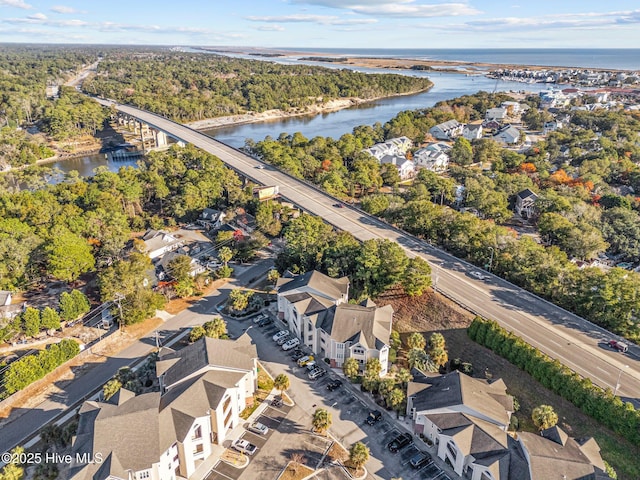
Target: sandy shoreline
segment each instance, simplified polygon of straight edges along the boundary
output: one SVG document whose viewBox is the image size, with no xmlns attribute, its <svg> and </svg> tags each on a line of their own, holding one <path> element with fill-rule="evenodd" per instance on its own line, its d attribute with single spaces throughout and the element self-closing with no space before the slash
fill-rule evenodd
<svg viewBox="0 0 640 480">
<path fill-rule="evenodd" d="M 220 127 L 252 123 L 275 120 L 300 116 L 315 115 L 332 112 L 340 110 L 365 103 L 387 98 L 419 94 L 430 90 L 432 86 L 428 88 L 399 94 L 388 95 L 367 99 L 363 99 L 354 97 L 339 99 L 335 99 L 320 105 L 313 105 L 303 108 L 299 108 L 289 111 L 277 110 L 269 110 L 261 113 L 251 112 L 244 114 L 205 119 L 187 123 L 185 125 L 198 130 L 214 129 Z"/>
</svg>

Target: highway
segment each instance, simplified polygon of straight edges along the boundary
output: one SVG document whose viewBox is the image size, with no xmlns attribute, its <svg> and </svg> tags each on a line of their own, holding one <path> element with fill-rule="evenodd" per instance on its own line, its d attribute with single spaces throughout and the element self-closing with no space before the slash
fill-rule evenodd
<svg viewBox="0 0 640 480">
<path fill-rule="evenodd" d="M 107 100 L 95 99 L 105 106 L 114 105 L 117 110 L 135 117 L 175 138 L 180 139 L 219 157 L 224 163 L 244 176 L 264 185 L 278 185 L 281 196 L 339 229 L 349 232 L 362 241 L 370 239 L 388 239 L 396 242 L 404 248 L 410 256 L 420 256 L 432 265 L 434 284 L 440 292 L 479 315 L 496 320 L 504 327 L 600 386 L 617 392 L 624 400 L 636 402 L 640 397 L 640 348 L 633 345 L 626 354 L 614 352 L 605 345 L 608 340 L 616 337 L 593 324 L 529 293 L 512 284 L 485 272 L 487 279 L 477 280 L 469 275 L 476 267 L 456 258 L 353 207 L 335 208 L 338 200 L 306 182 L 294 178 L 202 133 L 154 114 L 126 105 L 119 105 Z"/>
</svg>

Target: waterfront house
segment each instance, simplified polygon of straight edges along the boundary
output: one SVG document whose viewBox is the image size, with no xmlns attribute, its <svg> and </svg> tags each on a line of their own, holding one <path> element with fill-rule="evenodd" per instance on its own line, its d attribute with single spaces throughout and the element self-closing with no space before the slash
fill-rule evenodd
<svg viewBox="0 0 640 480">
<path fill-rule="evenodd" d="M 416 151 L 413 156 L 413 161 L 416 168 L 424 168 L 431 171 L 438 172 L 446 171 L 450 159 L 448 154 L 445 152 L 450 149 L 445 150 L 438 148 L 433 148 L 425 147 Z"/>
<path fill-rule="evenodd" d="M 463 129 L 462 136 L 470 141 L 476 140 L 482 138 L 483 131 L 482 122 L 477 120 L 476 122 L 472 122 L 465 125 Z"/>
<path fill-rule="evenodd" d="M 450 120 L 439 124 L 431 128 L 429 132 L 433 137 L 439 140 L 450 140 L 454 139 L 462 134 L 463 129 L 463 125 L 456 120 Z"/>
<path fill-rule="evenodd" d="M 376 144 L 369 148 L 362 150 L 367 153 L 368 153 L 380 161 L 384 157 L 388 155 L 395 155 L 404 156 L 413 145 L 413 141 L 405 136 L 388 139 L 387 141 Z"/>
<path fill-rule="evenodd" d="M 393 155 L 386 155 L 379 160 L 382 165 L 386 164 L 390 164 L 395 166 L 401 179 L 404 180 L 411 178 L 415 175 L 415 165 L 413 161 L 409 160 L 403 156 Z"/>
</svg>

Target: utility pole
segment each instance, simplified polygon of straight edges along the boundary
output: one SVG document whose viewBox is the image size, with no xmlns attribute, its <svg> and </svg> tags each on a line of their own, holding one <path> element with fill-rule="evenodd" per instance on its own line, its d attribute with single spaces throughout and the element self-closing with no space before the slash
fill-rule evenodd
<svg viewBox="0 0 640 480">
<path fill-rule="evenodd" d="M 117 305 L 119 310 L 119 315 L 120 331 L 124 333 L 124 319 L 123 315 L 121 301 L 125 298 L 123 297 L 125 296 L 120 293 L 116 293 L 114 296 L 114 301 Z"/>
</svg>

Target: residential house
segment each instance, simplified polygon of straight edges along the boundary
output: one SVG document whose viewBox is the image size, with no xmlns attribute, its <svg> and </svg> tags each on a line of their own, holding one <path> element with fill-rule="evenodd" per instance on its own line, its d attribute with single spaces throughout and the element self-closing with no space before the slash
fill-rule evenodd
<svg viewBox="0 0 640 480">
<path fill-rule="evenodd" d="M 152 260 L 161 256 L 168 252 L 175 250 L 183 246 L 183 240 L 169 233 L 164 231 L 149 229 L 142 238 L 148 255 Z"/>
<path fill-rule="evenodd" d="M 488 109 L 485 113 L 485 120 L 501 122 L 505 120 L 507 116 L 507 109 L 502 107 L 498 107 L 496 108 L 492 108 Z"/>
<path fill-rule="evenodd" d="M 574 440 L 558 427 L 542 431 L 540 435 L 520 431 L 516 439 L 507 433 L 514 407 L 513 397 L 507 394 L 507 387 L 501 379 L 493 381 L 473 378 L 457 371 L 444 375 L 429 377 L 414 369 L 414 381 L 409 383 L 407 394 L 407 414 L 413 421 L 414 432 L 422 435 L 435 445 L 437 456 L 451 465 L 458 476 L 474 480 L 532 480 L 556 478 L 571 480 L 597 480 L 609 478 L 604 472 L 604 466 L 597 443 L 592 439 Z"/>
<path fill-rule="evenodd" d="M 369 148 L 362 150 L 377 158 L 375 159 L 381 160 L 384 156 L 391 155 L 397 155 L 402 156 L 406 154 L 409 149 L 413 147 L 413 142 L 407 136 L 401 136 L 403 137 L 391 138 L 384 142 L 376 144 Z"/>
<path fill-rule="evenodd" d="M 528 188 L 516 194 L 515 212 L 522 217 L 526 218 L 530 218 L 535 215 L 535 203 L 538 197 L 539 196 Z"/>
<path fill-rule="evenodd" d="M 0 291 L 0 319 L 11 319 L 15 317 L 24 311 L 26 307 L 26 302 L 21 302 L 16 304 L 12 304 L 12 293 L 9 291 Z"/>
<path fill-rule="evenodd" d="M 477 122 L 472 122 L 465 125 L 463 129 L 462 136 L 470 141 L 476 140 L 482 138 L 483 131 L 482 122 L 481 121 Z"/>
<path fill-rule="evenodd" d="M 177 257 L 181 255 L 190 256 L 183 253 L 177 252 L 169 252 L 164 255 L 155 262 L 156 268 L 161 267 L 161 270 L 165 272 L 169 272 L 169 263 Z M 206 270 L 205 266 L 197 259 L 191 257 L 190 269 L 189 276 L 195 277 Z"/>
<path fill-rule="evenodd" d="M 466 474 L 468 478 L 481 479 L 526 478 L 507 476 L 512 468 L 519 473 L 527 470 L 523 457 L 509 450 L 510 443 L 507 432 L 511 416 L 514 410 L 513 397 L 507 394 L 503 380 L 489 381 L 470 377 L 458 371 L 439 376 L 428 377 L 415 370 L 414 381 L 409 383 L 407 393 L 407 415 L 414 421 L 414 432 L 421 434 L 436 446 L 438 457 L 450 463 L 457 474 L 461 476 Z"/>
<path fill-rule="evenodd" d="M 278 311 L 292 333 L 317 356 L 326 358 L 333 367 L 340 368 L 347 358 L 355 358 L 363 370 L 368 359 L 378 358 L 382 367 L 381 376 L 388 372 L 389 364 L 388 360 L 393 311 L 392 306 L 378 307 L 369 299 L 358 305 L 347 304 L 349 283 L 347 278 L 334 279 L 314 270 L 302 275 L 280 278 L 276 286 L 278 293 Z"/>
<path fill-rule="evenodd" d="M 499 129 L 497 133 L 492 137 L 496 142 L 504 144 L 511 145 L 518 143 L 520 139 L 520 130 L 515 127 L 511 125 L 507 125 Z"/>
<path fill-rule="evenodd" d="M 129 480 L 134 479 L 173 480 L 190 478 L 214 451 L 214 446 L 222 444 L 228 432 L 242 422 L 238 414 L 252 401 L 257 382 L 257 352 L 247 334 L 235 341 L 204 338 L 178 352 L 162 348 L 156 367 L 162 391 L 137 395 L 123 388 L 107 402 L 87 401 L 80 409 L 77 433 L 73 441 L 72 452 L 74 459 L 70 472 L 71 480 Z M 102 455 L 102 462 L 90 462 L 98 454 Z"/>
<path fill-rule="evenodd" d="M 555 131 L 564 127 L 563 123 L 558 120 L 554 120 L 546 122 L 543 125 L 543 134 L 547 134 L 551 132 Z"/>
<path fill-rule="evenodd" d="M 456 120 L 450 120 L 439 124 L 431 128 L 429 132 L 432 136 L 439 140 L 451 140 L 461 135 L 463 130 L 463 125 Z"/>
<path fill-rule="evenodd" d="M 447 170 L 449 161 L 449 156 L 447 152 L 450 148 L 445 151 L 445 150 L 438 148 L 433 148 L 425 147 L 416 151 L 413 156 L 413 161 L 416 168 L 424 168 L 431 171 L 438 172 L 442 172 Z"/>
<path fill-rule="evenodd" d="M 415 175 L 415 165 L 413 161 L 409 160 L 403 156 L 391 155 L 386 155 L 379 160 L 382 165 L 388 164 L 392 164 L 397 168 L 400 178 L 403 180 L 409 179 Z"/>
<path fill-rule="evenodd" d="M 257 223 L 255 217 L 248 213 L 247 214 L 246 209 L 240 207 L 236 209 L 236 215 L 233 222 L 242 232 L 245 237 L 249 237 L 257 228 Z"/>
<path fill-rule="evenodd" d="M 593 480 L 610 478 L 605 472 L 605 465 L 600 453 L 600 449 L 596 441 L 591 437 L 577 440 L 572 438 L 558 426 L 554 426 L 537 434 L 526 432 L 519 432 L 517 439 L 529 466 L 530 479 L 557 478 L 571 480 Z"/>
<path fill-rule="evenodd" d="M 226 214 L 222 211 L 217 210 L 209 208 L 205 208 L 201 213 L 199 219 L 195 222 L 208 230 L 211 229 L 216 229 L 220 227 L 223 223 Z"/>
<path fill-rule="evenodd" d="M 482 125 L 485 130 L 494 131 L 496 131 L 503 127 L 502 126 L 498 121 L 492 120 L 487 120 L 483 121 Z"/>
<path fill-rule="evenodd" d="M 519 114 L 523 110 L 522 107 L 519 102 L 513 101 L 503 101 L 500 106 L 505 109 L 507 110 L 507 115 L 509 115 L 514 116 Z"/>
</svg>

